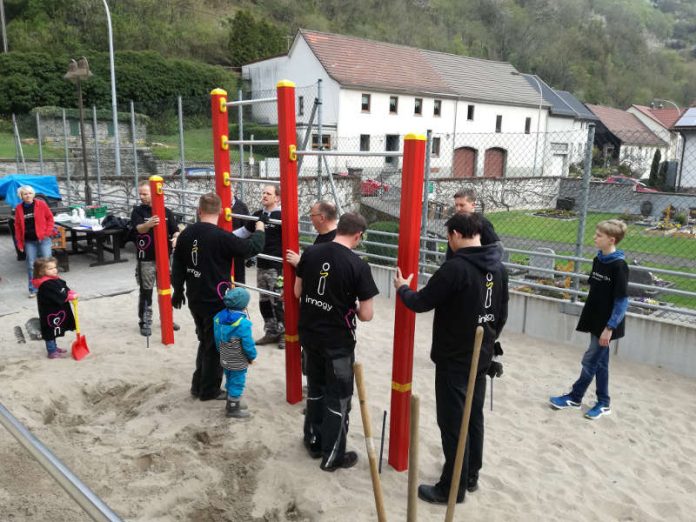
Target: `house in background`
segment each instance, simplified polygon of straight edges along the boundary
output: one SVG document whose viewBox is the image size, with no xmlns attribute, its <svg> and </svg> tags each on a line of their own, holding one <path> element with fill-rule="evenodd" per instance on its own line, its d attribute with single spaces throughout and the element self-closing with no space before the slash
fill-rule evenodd
<svg viewBox="0 0 696 522">
<path fill-rule="evenodd" d="M 544 82 L 541 78 L 535 75 L 522 74 L 536 92 L 540 93 L 544 101 L 550 106 L 545 133 L 535 136 L 542 143 L 534 148 L 540 150 L 538 162 L 544 176 L 564 176 L 568 174 L 569 168 L 572 164 L 581 165 L 584 159 L 585 149 L 587 141 L 587 131 L 589 123 L 597 121 L 597 117 L 584 106 L 580 101 L 567 91 L 557 91 Z"/>
<path fill-rule="evenodd" d="M 296 83 L 296 111 L 298 119 L 298 139 L 301 144 L 319 78 L 322 86 L 322 121 L 324 146 L 350 151 L 403 151 L 403 136 L 410 133 L 424 134 L 432 130 L 432 149 L 431 168 L 434 175 L 448 177 L 492 177 L 541 175 L 541 169 L 535 169 L 536 133 L 546 133 L 550 107 L 511 64 L 431 51 L 348 36 L 313 31 L 299 30 L 287 55 L 243 65 L 241 77 L 251 83 L 252 97 L 266 97 L 273 91 L 279 79 L 288 79 Z M 401 164 L 398 158 L 358 158 L 336 157 L 328 161 L 332 171 L 364 170 L 369 176 L 397 170 Z M 270 124 L 276 123 L 274 113 L 260 107 L 253 109 L 252 117 Z M 306 158 L 302 173 L 313 174 L 305 168 L 313 159 Z M 312 143 L 318 145 L 318 133 L 313 129 Z M 537 149 L 537 166 L 541 151 Z"/>
<path fill-rule="evenodd" d="M 679 132 L 683 140 L 683 145 L 679 168 L 676 183 L 676 190 L 685 189 L 696 190 L 696 108 L 693 107 L 686 110 L 674 124 L 672 128 L 674 131 Z"/>
<path fill-rule="evenodd" d="M 661 139 L 669 144 L 666 155 L 662 157 L 662 161 L 680 161 L 682 141 L 680 134 L 671 129 L 684 112 L 684 109 L 677 109 L 676 107 L 658 108 L 634 104 L 626 111 L 633 114 L 645 125 Z"/>
<path fill-rule="evenodd" d="M 635 115 L 623 110 L 604 106 L 587 104 L 590 111 L 598 118 L 594 141 L 594 145 L 600 149 L 605 165 L 612 163 L 628 165 L 633 173 L 637 174 L 642 178 L 648 177 L 655 152 L 659 149 L 662 157 L 665 157 L 670 144 L 659 137 L 644 124 Z"/>
</svg>

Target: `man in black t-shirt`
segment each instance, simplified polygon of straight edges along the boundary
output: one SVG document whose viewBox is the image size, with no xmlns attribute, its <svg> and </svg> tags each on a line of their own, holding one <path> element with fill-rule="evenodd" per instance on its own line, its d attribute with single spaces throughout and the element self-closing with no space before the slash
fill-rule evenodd
<svg viewBox="0 0 696 522">
<path fill-rule="evenodd" d="M 363 216 L 347 212 L 339 220 L 335 239 L 331 242 L 311 246 L 303 254 L 298 264 L 294 293 L 300 300 L 299 335 L 304 351 L 308 390 L 304 427 L 304 444 L 313 458 L 322 458 L 320 468 L 326 471 L 352 467 L 357 461 L 357 455 L 354 451 L 345 452 L 349 415 L 353 390 L 353 368 L 356 339 L 356 317 L 362 321 L 370 321 L 373 316 L 373 297 L 379 294 L 368 264 L 352 251 L 358 245 L 367 226 Z"/>
<path fill-rule="evenodd" d="M 234 257 L 234 277 L 235 281 L 244 284 L 246 281 L 245 261 L 243 257 Z M 233 214 L 244 215 L 249 215 L 249 210 L 247 205 L 235 195 L 233 196 L 232 211 Z M 233 231 L 246 226 L 246 222 L 239 218 L 233 218 L 232 222 L 233 226 Z"/>
<path fill-rule="evenodd" d="M 151 197 L 151 191 L 149 181 L 144 181 L 139 184 L 138 191 L 141 204 L 134 207 L 131 216 L 131 233 L 136 246 L 137 260 L 135 275 L 139 288 L 139 302 L 138 307 L 139 325 L 141 336 L 151 336 L 152 308 L 153 289 L 156 283 L 156 265 L 155 260 L 154 229 L 159 223 L 159 216 L 152 216 Z M 170 241 L 178 236 L 178 231 L 176 218 L 170 209 L 165 208 L 165 214 L 167 237 Z M 178 330 L 178 325 L 173 329 Z"/>
<path fill-rule="evenodd" d="M 261 314 L 264 320 L 264 336 L 254 342 L 258 345 L 264 345 L 278 342 L 278 349 L 285 349 L 284 326 L 284 311 L 282 298 L 260 292 L 259 303 Z M 282 262 L 257 257 L 257 288 L 277 293 L 281 289 L 282 273 Z M 252 214 L 257 217 L 265 216 L 274 220 L 281 220 L 280 199 L 280 185 L 266 185 L 263 190 L 261 203 L 263 208 Z M 276 223 L 267 223 L 266 228 L 266 236 L 262 254 L 282 258 L 282 236 L 281 225 Z M 253 230 L 254 222 L 249 220 L 245 227 L 235 230 L 233 234 L 243 238 L 248 237 Z"/>
<path fill-rule="evenodd" d="M 470 189 L 463 189 L 456 192 L 454 196 L 455 210 L 456 214 L 462 214 L 466 215 L 475 213 L 476 201 L 476 193 Z M 502 251 L 502 243 L 497 235 L 491 222 L 480 213 L 482 227 L 480 237 L 481 245 L 497 244 Z M 454 254 L 448 243 L 446 254 L 446 260 L 451 259 Z"/>
<path fill-rule="evenodd" d="M 311 207 L 309 215 L 313 226 L 318 233 L 317 237 L 315 238 L 314 245 L 333 241 L 336 235 L 338 216 L 336 206 L 328 201 L 320 200 Z M 289 249 L 286 252 L 286 261 L 294 267 L 296 267 L 300 259 L 300 254 Z"/>
<path fill-rule="evenodd" d="M 188 305 L 196 326 L 196 331 L 199 342 L 195 370 L 192 377 L 191 394 L 203 401 L 214 399 L 225 399 L 226 392 L 220 389 L 222 369 L 214 338 L 213 317 L 225 307 L 223 297 L 231 285 L 231 267 L 233 258 L 239 256 L 248 258 L 261 251 L 264 241 L 264 221 L 258 221 L 255 225 L 256 231 L 245 241 L 217 226 L 221 205 L 220 199 L 214 192 L 201 196 L 198 211 L 200 221 L 187 227 L 179 235 L 173 257 L 172 286 L 173 290 L 172 305 L 178 309 L 188 300 Z M 186 288 L 186 298 L 184 298 L 184 284 Z"/>
</svg>

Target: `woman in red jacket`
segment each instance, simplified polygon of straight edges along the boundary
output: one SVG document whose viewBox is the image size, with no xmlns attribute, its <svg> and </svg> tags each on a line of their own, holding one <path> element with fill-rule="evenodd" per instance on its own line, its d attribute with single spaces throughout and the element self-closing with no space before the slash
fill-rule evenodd
<svg viewBox="0 0 696 522">
<path fill-rule="evenodd" d="M 51 211 L 48 206 L 43 200 L 35 199 L 35 190 L 29 185 L 20 187 L 17 191 L 18 196 L 22 199 L 22 203 L 17 205 L 15 213 L 15 239 L 18 249 L 26 253 L 29 297 L 35 297 L 37 290 L 32 284 L 34 260 L 38 257 L 46 258 L 51 256 L 51 237 L 54 231 L 54 219 Z"/>
</svg>

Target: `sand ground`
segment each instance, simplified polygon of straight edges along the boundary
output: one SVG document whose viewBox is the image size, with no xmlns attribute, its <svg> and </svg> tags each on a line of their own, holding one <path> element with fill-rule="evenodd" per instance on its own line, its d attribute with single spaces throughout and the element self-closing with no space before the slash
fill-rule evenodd
<svg viewBox="0 0 696 522">
<path fill-rule="evenodd" d="M 222 401 L 198 402 L 188 395 L 196 347 L 193 323 L 186 309 L 174 313 L 182 328 L 173 347 L 166 348 L 154 339 L 149 350 L 136 328 L 136 292 L 81 301 L 81 324 L 93 354 L 83 360 L 48 360 L 41 340 L 17 345 L 12 328 L 37 314 L 28 306 L 0 317 L 0 401 L 126 521 L 359 521 L 376 519 L 358 402 L 354 398 L 348 445 L 360 453 L 357 467 L 326 474 L 307 456 L 301 442 L 303 404 L 288 405 L 284 396 L 284 353 L 273 346 L 260 347 L 259 363 L 250 369 L 246 396 L 253 418 L 245 421 L 225 419 Z M 536 340 L 522 335 L 503 335 L 505 375 L 495 381 L 494 410 L 490 411 L 490 387 L 486 403 L 486 447 L 479 489 L 458 506 L 455 520 L 619 520 L 623 521 L 692 520 L 696 511 L 696 381 L 660 369 L 613 358 L 610 371 L 613 414 L 592 423 L 576 411 L 552 411 L 547 404 L 548 395 L 566 391 L 578 373 L 582 350 Z M 37 465 L 6 431 L 0 427 L 0 520 L 88 520 L 66 493 Z M 373 432 L 379 438 L 383 410 L 389 410 L 394 301 L 377 298 L 375 321 L 359 325 L 357 359 L 364 364 Z M 439 475 L 442 458 L 434 404 L 434 368 L 428 357 L 432 314 L 422 314 L 417 320 L 413 391 L 421 397 L 420 482 L 433 483 Z M 382 480 L 389 520 L 405 520 L 407 476 L 387 466 L 386 448 Z M 443 520 L 445 508 L 418 502 L 418 520 Z M 250 307 L 256 333 L 261 334 L 261 321 L 255 296 Z M 84 294 L 78 274 L 65 276 L 71 287 Z M 74 337 L 70 333 L 61 345 L 68 349 Z M 584 410 L 595 400 L 591 393 L 585 400 Z"/>
</svg>

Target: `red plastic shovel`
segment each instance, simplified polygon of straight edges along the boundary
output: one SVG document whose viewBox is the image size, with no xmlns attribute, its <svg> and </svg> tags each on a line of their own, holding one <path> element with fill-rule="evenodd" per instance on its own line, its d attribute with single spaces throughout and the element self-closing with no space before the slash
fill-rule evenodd
<svg viewBox="0 0 696 522">
<path fill-rule="evenodd" d="M 75 322 L 75 327 L 77 338 L 72 344 L 72 357 L 78 361 L 89 355 L 90 351 L 87 345 L 86 339 L 80 332 L 78 314 L 78 299 L 72 301 L 73 305 Z"/>
</svg>

